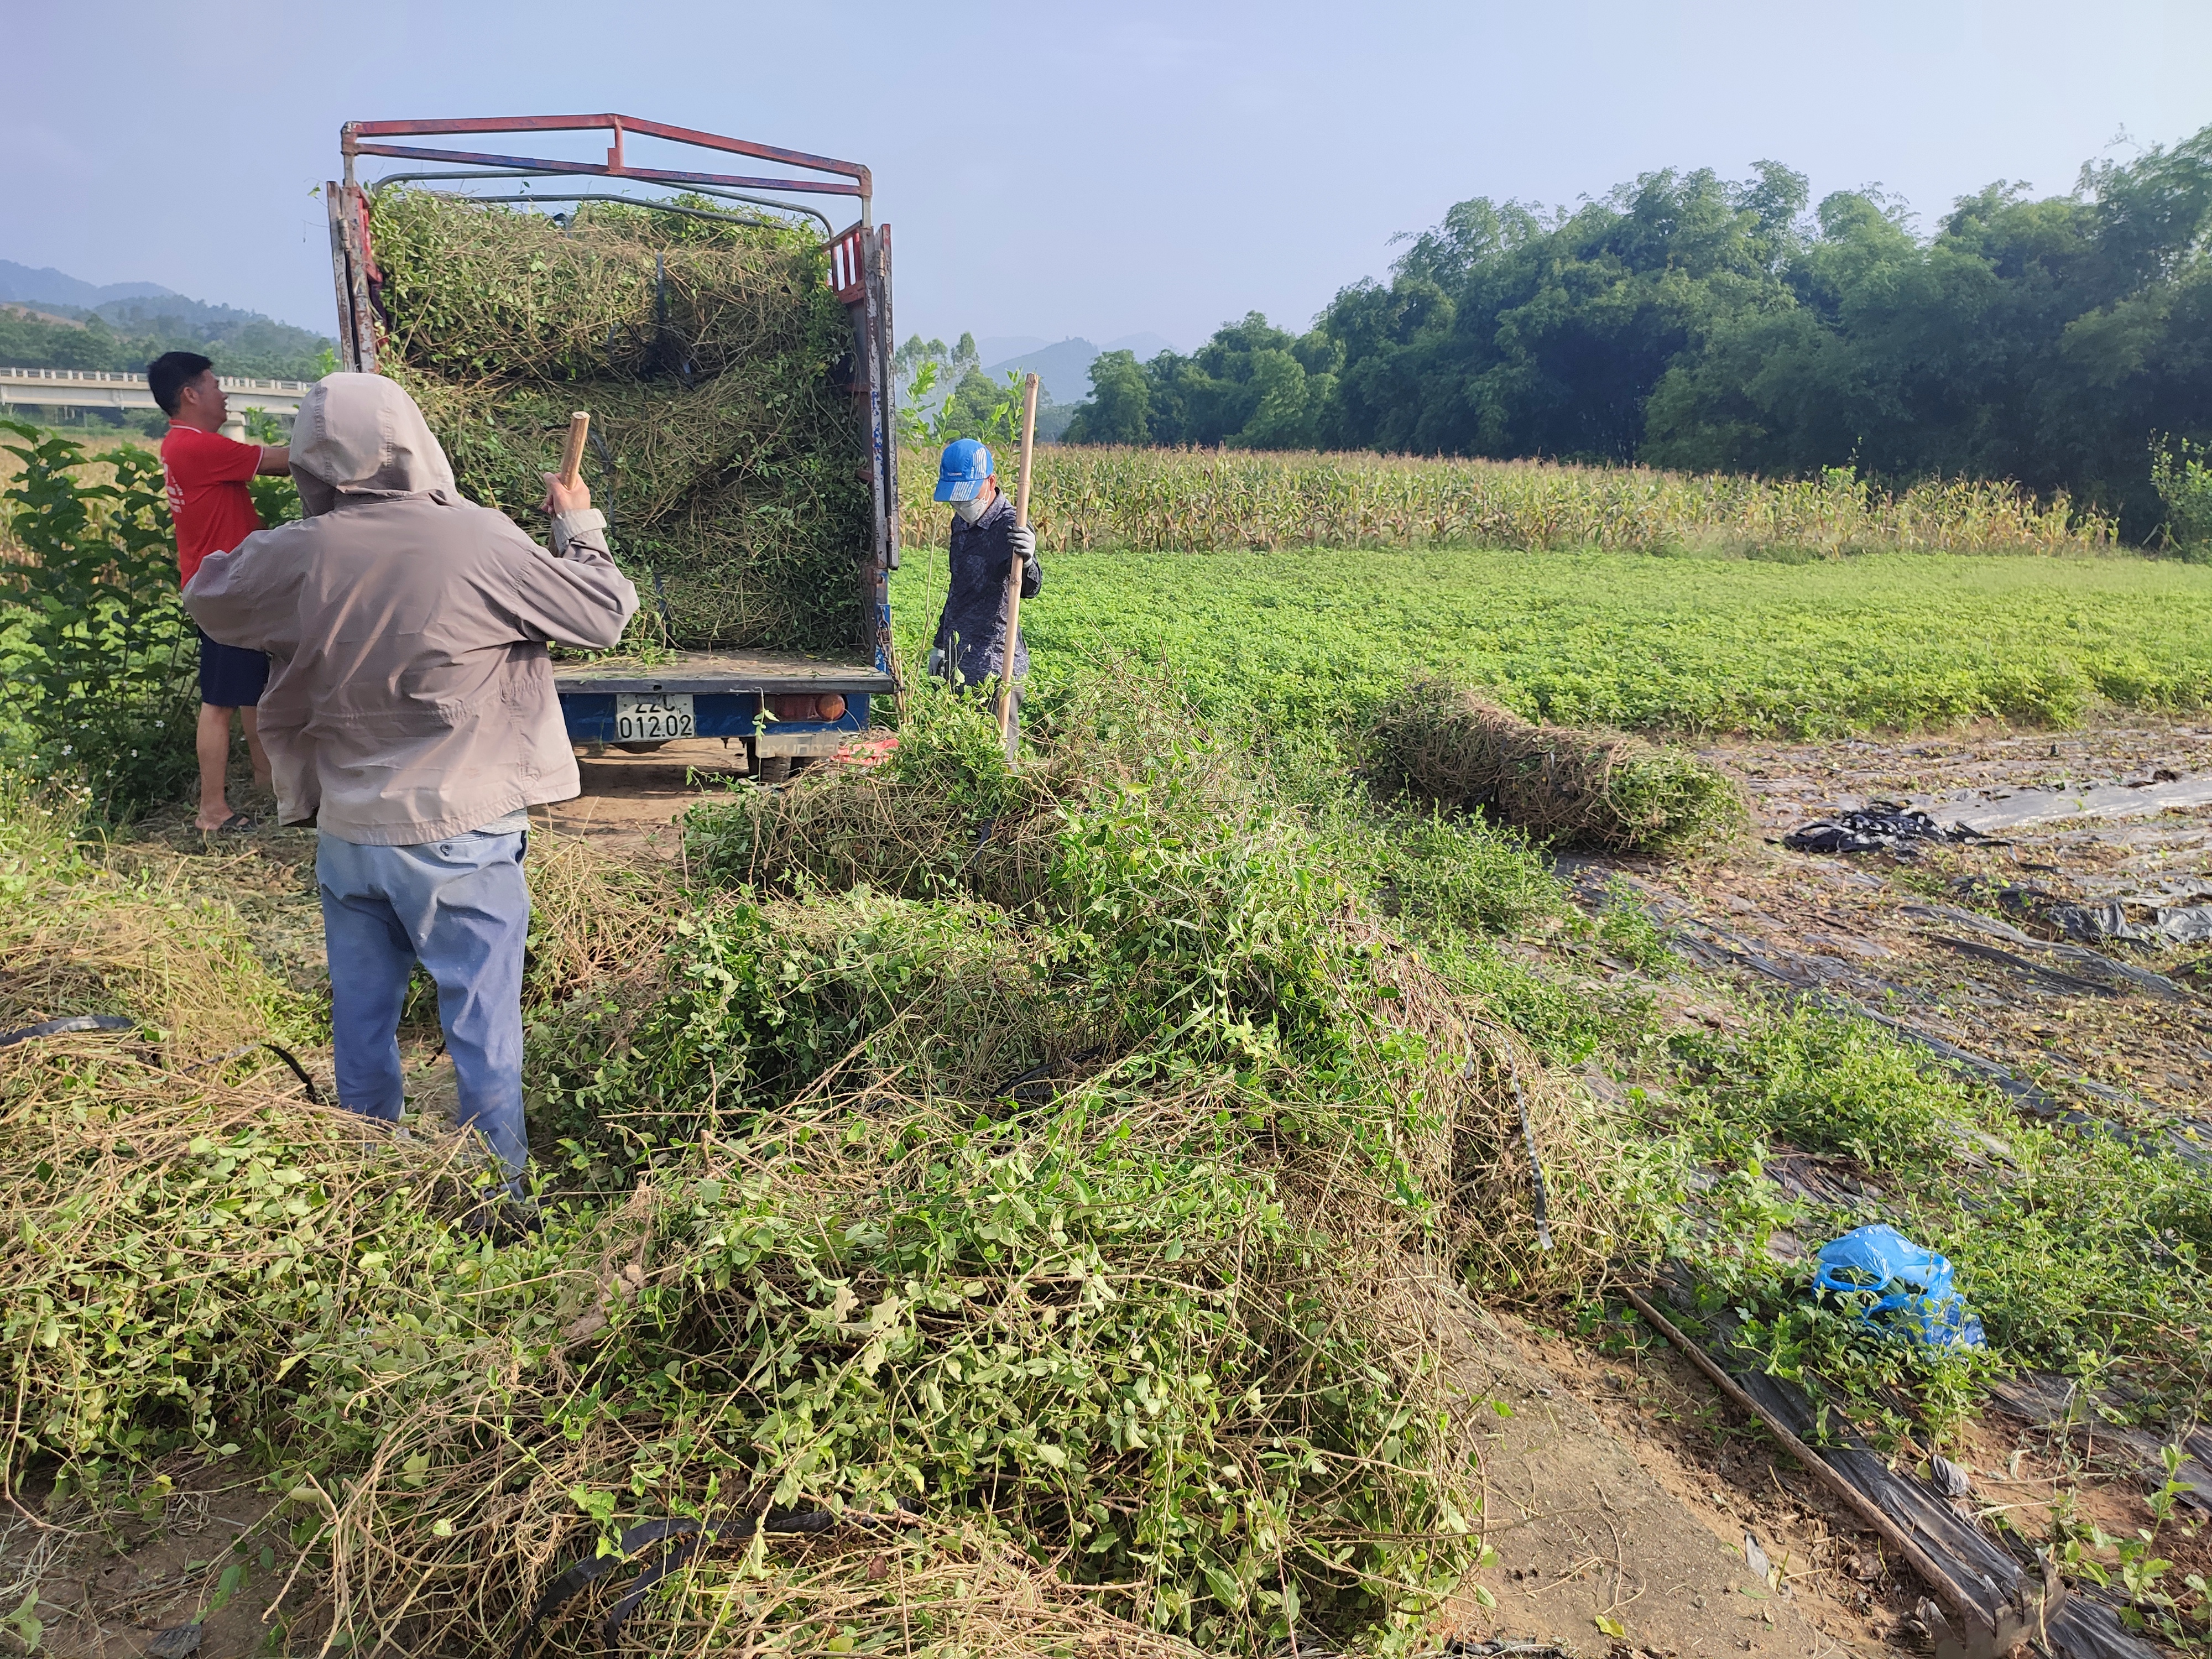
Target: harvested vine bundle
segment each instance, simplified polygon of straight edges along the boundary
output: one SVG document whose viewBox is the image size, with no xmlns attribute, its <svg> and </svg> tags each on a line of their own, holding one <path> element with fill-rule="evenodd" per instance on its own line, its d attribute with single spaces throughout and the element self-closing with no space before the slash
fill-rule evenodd
<svg viewBox="0 0 2212 1659">
<path fill-rule="evenodd" d="M 1741 795 L 1724 775 L 1686 753 L 1620 733 L 1534 725 L 1447 680 L 1417 681 L 1372 729 L 1376 773 L 1383 784 L 1470 810 L 1483 809 L 1542 842 L 1628 851 L 1688 850 L 1723 842 L 1746 820 Z"/>
<path fill-rule="evenodd" d="M 584 473 L 610 520 L 617 562 L 647 592 L 658 589 L 673 644 L 818 649 L 852 643 L 862 632 L 855 556 L 871 544 L 871 519 L 860 430 L 843 374 L 853 337 L 811 234 L 796 228 L 726 223 L 618 205 L 581 206 L 565 226 L 542 214 L 398 189 L 377 198 L 371 221 L 389 326 L 381 367 L 415 395 L 470 498 L 514 514 L 535 507 L 574 410 L 590 410 L 595 442 Z"/>
</svg>

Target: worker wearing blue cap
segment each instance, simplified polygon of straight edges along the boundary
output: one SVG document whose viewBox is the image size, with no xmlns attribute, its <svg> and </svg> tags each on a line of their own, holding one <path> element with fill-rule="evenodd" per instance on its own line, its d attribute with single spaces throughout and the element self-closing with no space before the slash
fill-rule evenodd
<svg viewBox="0 0 2212 1659">
<path fill-rule="evenodd" d="M 1025 601 L 1041 591 L 1042 575 L 1033 530 L 1016 524 L 1012 503 L 997 487 L 994 458 L 988 447 L 974 439 L 962 439 L 945 447 L 934 500 L 951 503 L 949 589 L 927 664 L 928 673 L 948 679 L 956 688 L 981 686 L 1006 672 L 1005 600 L 1008 573 L 1014 559 L 1023 561 L 1022 596 Z M 1030 666 L 1026 647 L 1018 635 L 1013 643 L 1011 678 L 1018 684 Z M 1010 758 L 1016 739 L 1014 721 L 1008 724 Z"/>
</svg>

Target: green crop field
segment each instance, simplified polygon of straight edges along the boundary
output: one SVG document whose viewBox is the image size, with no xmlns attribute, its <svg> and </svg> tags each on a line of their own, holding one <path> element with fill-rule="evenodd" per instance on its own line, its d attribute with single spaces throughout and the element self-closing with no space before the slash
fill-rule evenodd
<svg viewBox="0 0 2212 1659">
<path fill-rule="evenodd" d="M 1991 716 L 2039 726 L 2077 723 L 2101 698 L 2133 707 L 2195 708 L 2212 699 L 2212 568 L 2148 559 L 1878 554 L 1804 562 L 1594 552 L 1299 549 L 1265 553 L 1089 552 L 1049 559 L 1046 590 L 1023 616 L 1040 679 L 1059 677 L 1115 653 L 1170 666 L 1200 708 L 1215 717 L 1248 714 L 1273 727 L 1325 725 L 1419 670 L 1440 670 L 1482 686 L 1531 718 L 1700 732 L 1740 731 L 1820 735 L 1868 729 L 1939 726 Z M 945 581 L 943 552 L 915 549 L 893 587 L 903 643 L 926 650 Z"/>
</svg>

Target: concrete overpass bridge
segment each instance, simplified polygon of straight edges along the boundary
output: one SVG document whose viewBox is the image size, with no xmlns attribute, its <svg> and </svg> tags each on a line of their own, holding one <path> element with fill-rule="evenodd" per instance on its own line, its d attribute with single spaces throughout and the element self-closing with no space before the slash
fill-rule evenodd
<svg viewBox="0 0 2212 1659">
<path fill-rule="evenodd" d="M 143 374 L 98 371 L 0 367 L 0 410 L 27 407 L 153 410 L 157 408 Z M 290 422 L 312 383 L 280 380 L 219 376 L 232 414 L 223 428 L 226 434 L 243 441 L 246 434 L 242 416 L 245 410 L 258 409 Z"/>
</svg>

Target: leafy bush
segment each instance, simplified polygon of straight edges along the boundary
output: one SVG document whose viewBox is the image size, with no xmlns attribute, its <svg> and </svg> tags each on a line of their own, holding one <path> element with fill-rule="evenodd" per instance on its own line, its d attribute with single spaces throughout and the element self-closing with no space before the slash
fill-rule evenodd
<svg viewBox="0 0 2212 1659">
<path fill-rule="evenodd" d="M 1674 1188 L 1662 1206 L 1668 1253 L 1686 1264 L 1711 1314 L 1730 1307 L 1747 1320 L 1743 1335 L 1772 1369 L 1880 1434 L 1947 1433 L 1975 1407 L 1978 1389 L 1995 1369 L 2027 1364 L 2076 1374 L 2119 1370 L 2148 1411 L 2163 1401 L 2188 1415 L 2212 1357 L 2212 1303 L 2201 1264 L 2212 1256 L 2212 1198 L 2199 1169 L 2172 1155 L 2148 1156 L 2112 1134 L 2023 1122 L 2002 1098 L 1929 1066 L 1924 1056 L 1866 1023 L 1803 1008 L 1755 1014 L 1735 1036 L 1678 1034 L 1669 1041 L 1685 1071 L 1662 1139 L 1643 1143 L 1633 1154 L 1656 1187 Z M 1929 1350 L 1810 1297 L 1804 1252 L 1875 1218 L 1947 1255 L 1989 1334 L 1987 1351 Z M 1841 1161 L 1868 1196 L 1849 1206 L 1788 1196 L 1768 1170 L 1784 1149 Z"/>
<path fill-rule="evenodd" d="M 2166 532 L 2172 544 L 2191 562 L 2212 562 L 2212 447 L 2178 439 L 2153 445 L 2151 482 L 2166 512 Z"/>
<path fill-rule="evenodd" d="M 1842 1153 L 1874 1170 L 1940 1158 L 1957 1144 L 1959 1128 L 1975 1114 L 1972 1091 L 1965 1084 L 1924 1073 L 1922 1057 L 1870 1024 L 1802 1006 L 1756 1024 L 1745 1034 L 1720 1037 L 1688 1026 L 1669 1041 L 1674 1054 L 1731 1126 L 1744 1133 L 1781 1138 L 1809 1152 Z"/>
<path fill-rule="evenodd" d="M 174 797 L 196 772 L 192 736 L 197 710 L 195 633 L 182 606 L 159 460 L 146 452 L 125 445 L 100 458 L 114 470 L 113 483 L 85 483 L 72 475 L 88 462 L 78 443 L 15 422 L 0 422 L 21 443 L 8 447 L 23 468 L 4 493 L 9 527 L 24 553 L 17 574 L 24 646 L 14 665 L 28 694 L 22 714 L 36 738 L 36 767 L 49 778 L 82 779 L 99 811 L 118 817 Z"/>
<path fill-rule="evenodd" d="M 1008 767 L 989 704 L 926 678 L 908 685 L 896 748 L 876 769 L 828 769 L 808 775 L 799 787 L 770 794 L 744 787 L 685 816 L 690 858 L 717 881 L 789 890 L 799 881 L 840 890 L 861 884 L 917 898 L 966 890 L 1018 909 L 1042 900 L 1066 809 L 1138 773 L 1182 778 L 1182 806 L 1201 818 L 1250 792 L 1231 779 L 1227 751 L 1199 732 L 1181 699 L 1158 683 L 1112 671 L 1049 690 L 1023 711 L 1031 749 L 1018 769 Z"/>
</svg>

